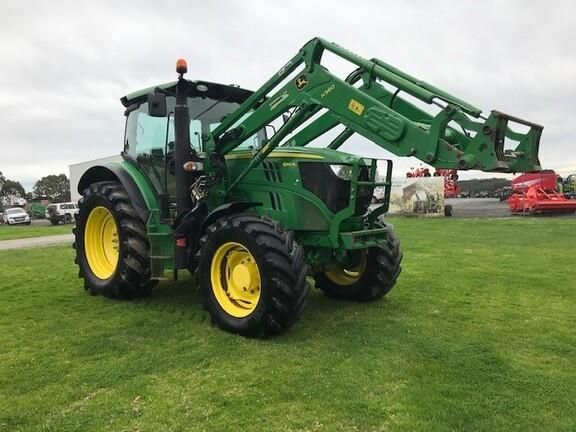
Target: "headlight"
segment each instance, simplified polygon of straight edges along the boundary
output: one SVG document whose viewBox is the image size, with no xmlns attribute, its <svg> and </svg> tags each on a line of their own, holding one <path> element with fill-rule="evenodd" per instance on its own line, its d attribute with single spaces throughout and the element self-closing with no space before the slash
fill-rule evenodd
<svg viewBox="0 0 576 432">
<path fill-rule="evenodd" d="M 352 165 L 336 164 L 330 164 L 329 166 L 334 173 L 335 175 L 344 180 L 349 181 L 351 180 L 352 176 L 352 172 L 353 168 Z"/>
</svg>

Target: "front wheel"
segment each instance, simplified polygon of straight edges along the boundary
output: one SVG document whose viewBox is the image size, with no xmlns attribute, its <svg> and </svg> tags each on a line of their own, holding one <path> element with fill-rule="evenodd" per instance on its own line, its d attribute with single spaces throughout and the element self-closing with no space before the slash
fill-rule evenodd
<svg viewBox="0 0 576 432">
<path fill-rule="evenodd" d="M 347 268 L 337 266 L 327 271 L 319 273 L 314 276 L 316 287 L 322 290 L 326 296 L 346 300 L 359 301 L 363 302 L 376 300 L 387 294 L 395 285 L 401 271 L 402 254 L 398 237 L 394 233 L 392 226 L 388 224 L 388 236 L 387 243 L 379 246 L 357 251 L 351 254 L 352 264 Z"/>
<path fill-rule="evenodd" d="M 209 312 L 215 324 L 227 331 L 249 337 L 265 337 L 285 331 L 293 325 L 301 315 L 309 288 L 306 278 L 308 268 L 304 261 L 303 250 L 293 239 L 292 233 L 284 231 L 276 222 L 249 214 L 241 214 L 222 218 L 209 227 L 200 241 L 199 248 L 195 258 L 197 282 L 205 307 Z"/>
</svg>

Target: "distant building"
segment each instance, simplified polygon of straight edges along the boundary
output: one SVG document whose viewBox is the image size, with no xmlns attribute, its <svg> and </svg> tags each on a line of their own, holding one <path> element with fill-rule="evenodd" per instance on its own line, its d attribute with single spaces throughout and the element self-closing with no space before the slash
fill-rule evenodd
<svg viewBox="0 0 576 432">
<path fill-rule="evenodd" d="M 92 160 L 73 164 L 69 166 L 69 172 L 71 195 L 71 201 L 75 202 L 79 200 L 81 196 L 77 189 L 79 181 L 81 177 L 87 170 L 93 166 L 105 163 L 114 162 L 121 162 L 123 158 L 119 155 L 113 155 L 115 156 L 110 156 Z"/>
</svg>

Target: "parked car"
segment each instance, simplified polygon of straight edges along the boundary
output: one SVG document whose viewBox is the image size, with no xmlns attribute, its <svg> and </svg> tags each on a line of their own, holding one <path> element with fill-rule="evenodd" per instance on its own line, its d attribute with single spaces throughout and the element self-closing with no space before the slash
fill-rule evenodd
<svg viewBox="0 0 576 432">
<path fill-rule="evenodd" d="M 71 202 L 66 203 L 54 203 L 47 206 L 45 215 L 47 219 L 49 219 L 52 225 L 56 225 L 61 222 L 65 224 L 68 223 L 72 223 L 79 211 L 77 203 Z"/>
<path fill-rule="evenodd" d="M 9 225 L 22 224 L 30 225 L 30 216 L 21 208 L 9 208 L 4 211 L 3 216 L 3 222 Z"/>
</svg>

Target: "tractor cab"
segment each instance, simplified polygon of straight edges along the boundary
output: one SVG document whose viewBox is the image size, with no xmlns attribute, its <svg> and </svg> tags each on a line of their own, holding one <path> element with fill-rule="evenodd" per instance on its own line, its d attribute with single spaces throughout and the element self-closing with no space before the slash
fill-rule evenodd
<svg viewBox="0 0 576 432">
<path fill-rule="evenodd" d="M 166 194 L 172 202 L 176 197 L 174 147 L 176 134 L 175 130 L 176 82 L 172 82 L 142 90 L 123 97 L 121 101 L 126 108 L 125 112 L 126 120 L 123 156 L 142 170 L 150 181 L 158 195 Z M 196 81 L 189 87 L 187 98 L 189 125 L 189 152 L 204 155 L 204 140 L 228 115 L 239 107 L 253 92 L 236 87 L 201 81 Z M 149 95 L 160 88 L 165 96 L 165 108 L 161 114 L 150 109 Z M 261 130 L 240 146 L 239 150 L 250 150 L 260 148 L 265 137 L 265 131 Z"/>
</svg>

